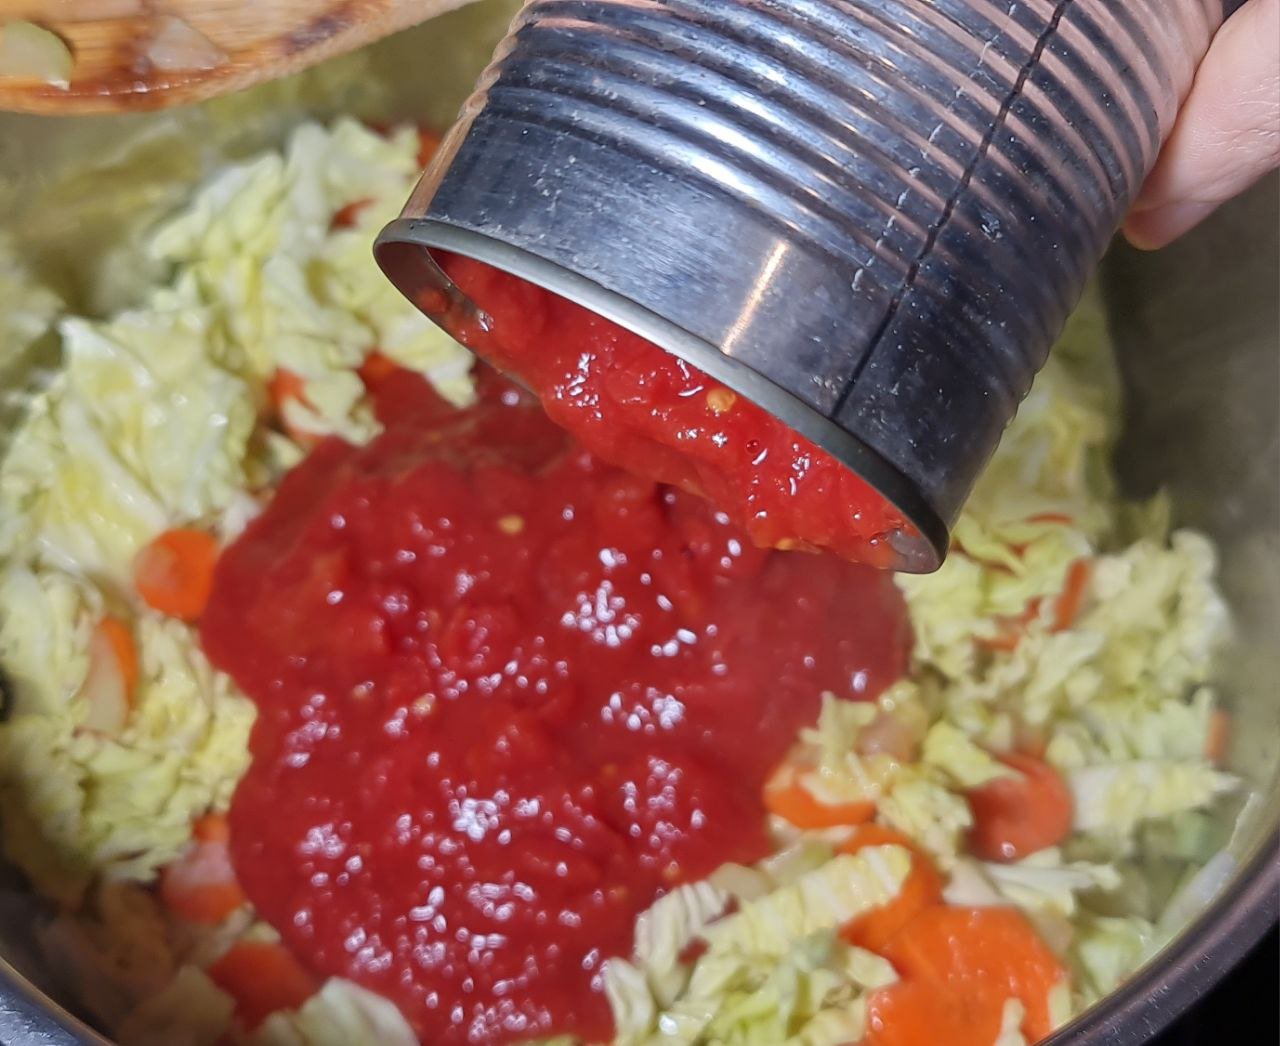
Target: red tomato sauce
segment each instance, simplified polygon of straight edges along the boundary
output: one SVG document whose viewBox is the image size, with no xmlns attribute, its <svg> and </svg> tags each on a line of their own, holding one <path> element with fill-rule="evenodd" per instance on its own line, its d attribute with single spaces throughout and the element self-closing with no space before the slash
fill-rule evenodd
<svg viewBox="0 0 1280 1046">
<path fill-rule="evenodd" d="M 230 808 L 232 858 L 242 889 L 291 950 L 318 976 L 345 976 L 395 1001 L 426 1043 L 511 1042 L 560 1032 L 607 1040 L 613 1027 L 600 982 L 603 960 L 630 952 L 635 917 L 672 885 L 704 877 L 725 861 L 752 862 L 769 852 L 761 785 L 803 725 L 814 721 L 822 690 L 868 700 L 903 672 L 910 640 L 903 607 L 889 576 L 829 557 L 761 551 L 733 523 L 698 497 L 623 473 L 575 445 L 526 395 L 495 376 L 483 377 L 479 404 L 462 412 L 446 407 L 416 375 L 379 376 L 373 389 L 386 432 L 363 449 L 330 437 L 287 476 L 265 512 L 222 554 L 201 629 L 205 650 L 258 704 L 251 763 Z"/>
<path fill-rule="evenodd" d="M 456 337 L 498 368 L 519 378 L 539 396 L 548 415 L 597 455 L 636 474 L 705 496 L 744 528 L 751 541 L 764 548 L 828 550 L 843 558 L 887 569 L 895 560 L 888 536 L 909 527 L 904 517 L 854 472 L 757 405 L 655 345 L 576 304 L 483 263 L 459 256 L 437 253 L 445 273 L 490 319 L 483 331 L 472 325 L 453 331 Z"/>
</svg>

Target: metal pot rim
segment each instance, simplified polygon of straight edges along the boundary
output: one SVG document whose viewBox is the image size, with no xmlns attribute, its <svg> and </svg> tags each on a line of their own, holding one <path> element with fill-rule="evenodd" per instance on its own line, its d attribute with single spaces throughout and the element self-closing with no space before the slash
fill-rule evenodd
<svg viewBox="0 0 1280 1046">
<path fill-rule="evenodd" d="M 1168 1027 L 1238 964 L 1280 920 L 1280 828 L 1272 833 L 1198 918 L 1181 930 L 1163 949 L 1152 956 L 1133 976 L 1040 1045 L 1064 1046 L 1087 1043 L 1104 1043 L 1108 1046 L 1136 1046 Z"/>
</svg>

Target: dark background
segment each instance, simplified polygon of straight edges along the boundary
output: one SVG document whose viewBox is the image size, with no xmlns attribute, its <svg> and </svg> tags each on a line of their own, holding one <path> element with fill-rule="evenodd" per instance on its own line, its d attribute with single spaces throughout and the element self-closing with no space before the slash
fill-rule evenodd
<svg viewBox="0 0 1280 1046">
<path fill-rule="evenodd" d="M 1280 1042 L 1280 934 L 1274 928 L 1254 952 L 1214 990 L 1193 1007 L 1170 1031 L 1154 1040 L 1154 1046 L 1255 1046 L 1274 1046 Z"/>
</svg>

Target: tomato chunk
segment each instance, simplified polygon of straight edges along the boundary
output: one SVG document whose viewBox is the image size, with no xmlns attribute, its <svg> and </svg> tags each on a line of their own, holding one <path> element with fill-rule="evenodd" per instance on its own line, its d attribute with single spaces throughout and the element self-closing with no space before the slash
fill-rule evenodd
<svg viewBox="0 0 1280 1046">
<path fill-rule="evenodd" d="M 969 836 L 969 849 L 983 860 L 1012 862 L 1059 843 L 1070 834 L 1074 812 L 1071 794 L 1061 775 L 1046 762 L 1028 754 L 1010 753 L 999 758 L 1017 772 L 1019 776 L 1000 778 L 968 793 L 968 801 L 974 817 L 974 825 Z"/>
<path fill-rule="evenodd" d="M 706 497 L 746 529 L 753 542 L 765 548 L 831 551 L 844 558 L 886 568 L 895 562 L 889 536 L 909 528 L 903 516 L 851 470 L 759 406 L 688 363 L 578 305 L 474 260 L 442 254 L 439 259 L 450 278 L 489 318 L 485 325 L 461 321 L 451 333 L 500 369 L 515 374 L 538 394 L 548 414 L 593 452 L 631 472 Z"/>
</svg>

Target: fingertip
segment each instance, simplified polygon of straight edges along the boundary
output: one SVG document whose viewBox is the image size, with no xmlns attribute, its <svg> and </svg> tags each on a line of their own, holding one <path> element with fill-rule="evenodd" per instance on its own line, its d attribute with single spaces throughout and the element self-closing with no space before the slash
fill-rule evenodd
<svg viewBox="0 0 1280 1046">
<path fill-rule="evenodd" d="M 1124 222 L 1121 231 L 1126 241 L 1137 250 L 1148 252 L 1157 250 L 1166 245 L 1168 241 L 1160 234 L 1159 230 L 1152 228 L 1148 217 L 1152 211 L 1132 213 Z"/>
<path fill-rule="evenodd" d="M 1192 201 L 1180 201 L 1146 209 L 1132 211 L 1125 220 L 1122 231 L 1129 243 L 1139 250 L 1152 251 L 1168 245 L 1198 225 L 1217 208 L 1218 202 Z"/>
</svg>

